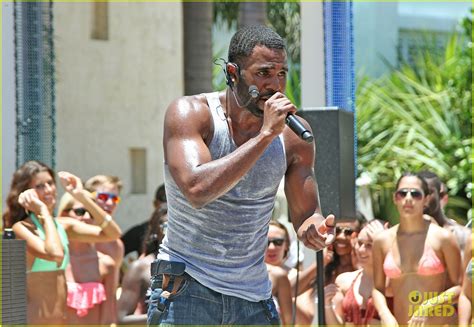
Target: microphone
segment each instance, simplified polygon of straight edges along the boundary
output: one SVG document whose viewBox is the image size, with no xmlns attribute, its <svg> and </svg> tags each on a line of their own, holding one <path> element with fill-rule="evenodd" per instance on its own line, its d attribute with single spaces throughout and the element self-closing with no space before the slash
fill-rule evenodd
<svg viewBox="0 0 474 327">
<path fill-rule="evenodd" d="M 257 87 L 255 85 L 251 85 L 249 86 L 249 90 L 248 92 L 250 96 L 254 99 L 255 99 L 259 96 L 259 92 Z"/>
<path fill-rule="evenodd" d="M 308 143 L 312 142 L 314 138 L 311 132 L 300 122 L 296 116 L 290 113 L 289 112 L 286 118 L 286 123 L 294 133 L 296 133 L 300 138 Z"/>
<path fill-rule="evenodd" d="M 296 116 L 290 113 L 288 113 L 286 119 L 286 123 L 294 133 L 298 135 L 300 138 L 308 143 L 312 142 L 314 138 L 312 134 L 299 120 Z M 250 84 L 248 93 L 253 99 L 257 98 L 260 94 L 257 87 L 255 85 L 251 85 Z"/>
<path fill-rule="evenodd" d="M 238 100 L 236 96 L 234 91 L 232 90 L 233 95 L 238 107 L 242 108 L 245 107 L 250 104 L 251 101 L 257 98 L 258 98 L 259 94 L 258 88 L 254 85 L 250 85 L 248 91 L 248 93 L 251 97 L 245 104 L 241 105 Z"/>
</svg>

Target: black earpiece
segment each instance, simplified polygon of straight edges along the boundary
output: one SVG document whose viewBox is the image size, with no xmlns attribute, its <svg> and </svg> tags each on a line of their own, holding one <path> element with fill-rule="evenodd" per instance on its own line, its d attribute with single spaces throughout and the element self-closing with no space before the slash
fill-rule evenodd
<svg viewBox="0 0 474 327">
<path fill-rule="evenodd" d="M 224 73 L 226 80 L 226 84 L 233 90 L 234 82 L 228 68 L 229 65 L 235 68 L 235 75 L 240 74 L 240 69 L 238 65 L 234 63 L 228 62 L 223 58 L 218 58 L 214 60 L 214 64 L 221 67 Z"/>
<path fill-rule="evenodd" d="M 237 74 L 238 74 L 240 69 L 238 65 L 234 63 L 227 62 L 226 65 L 225 73 L 226 75 L 226 84 L 232 89 L 233 89 L 234 83 L 233 78 L 232 80 L 231 74 L 228 69 L 228 65 L 235 67 L 236 73 Z"/>
</svg>

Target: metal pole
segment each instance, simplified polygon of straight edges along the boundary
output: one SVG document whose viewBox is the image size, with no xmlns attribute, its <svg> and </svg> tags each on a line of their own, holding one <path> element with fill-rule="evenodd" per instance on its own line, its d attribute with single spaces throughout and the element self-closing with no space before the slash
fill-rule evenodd
<svg viewBox="0 0 474 327">
<path fill-rule="evenodd" d="M 316 280 L 317 291 L 318 301 L 318 326 L 325 326 L 325 318 L 324 295 L 324 271 L 323 254 L 323 250 L 321 250 L 316 252 L 316 260 L 317 268 L 316 275 L 317 273 Z"/>
</svg>

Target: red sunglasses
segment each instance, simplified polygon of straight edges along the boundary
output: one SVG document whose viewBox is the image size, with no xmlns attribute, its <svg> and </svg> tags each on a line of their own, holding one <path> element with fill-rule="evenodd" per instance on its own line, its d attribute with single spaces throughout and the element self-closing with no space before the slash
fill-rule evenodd
<svg viewBox="0 0 474 327">
<path fill-rule="evenodd" d="M 102 201 L 103 202 L 107 202 L 110 198 L 114 204 L 118 204 L 120 202 L 121 198 L 117 195 L 112 193 L 106 192 L 93 192 L 94 197 L 97 199 Z"/>
</svg>

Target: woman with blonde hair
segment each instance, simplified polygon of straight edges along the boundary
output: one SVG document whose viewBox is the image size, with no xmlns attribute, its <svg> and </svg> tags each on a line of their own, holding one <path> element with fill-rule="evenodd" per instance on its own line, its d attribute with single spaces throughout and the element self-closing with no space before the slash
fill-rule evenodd
<svg viewBox="0 0 474 327">
<path fill-rule="evenodd" d="M 67 294 L 67 324 L 91 325 L 92 324 L 109 325 L 116 322 L 116 301 L 114 283 L 114 274 L 115 262 L 111 257 L 97 251 L 94 243 L 70 241 L 69 245 L 70 263 L 66 268 Z M 93 218 L 82 203 L 78 201 L 69 193 L 65 193 L 62 197 L 58 209 L 59 215 L 63 217 L 70 217 L 87 224 L 93 224 Z"/>
<path fill-rule="evenodd" d="M 37 161 L 29 161 L 24 164 L 14 173 L 9 194 L 7 198 L 7 209 L 3 216 L 4 228 L 12 228 L 18 239 L 26 240 L 28 324 L 48 324 L 61 325 L 65 323 L 66 302 L 67 292 L 65 270 L 69 261 L 69 239 L 87 242 L 109 241 L 119 238 L 121 231 L 117 224 L 99 207 L 95 203 L 83 189 L 80 179 L 70 173 L 64 172 L 58 173 L 61 183 L 67 192 L 84 205 L 85 209 L 97 220 L 99 226 L 92 226 L 71 218 L 63 217 L 54 218 L 54 210 L 56 203 L 56 192 L 55 175 L 52 169 L 44 164 Z"/>
</svg>

